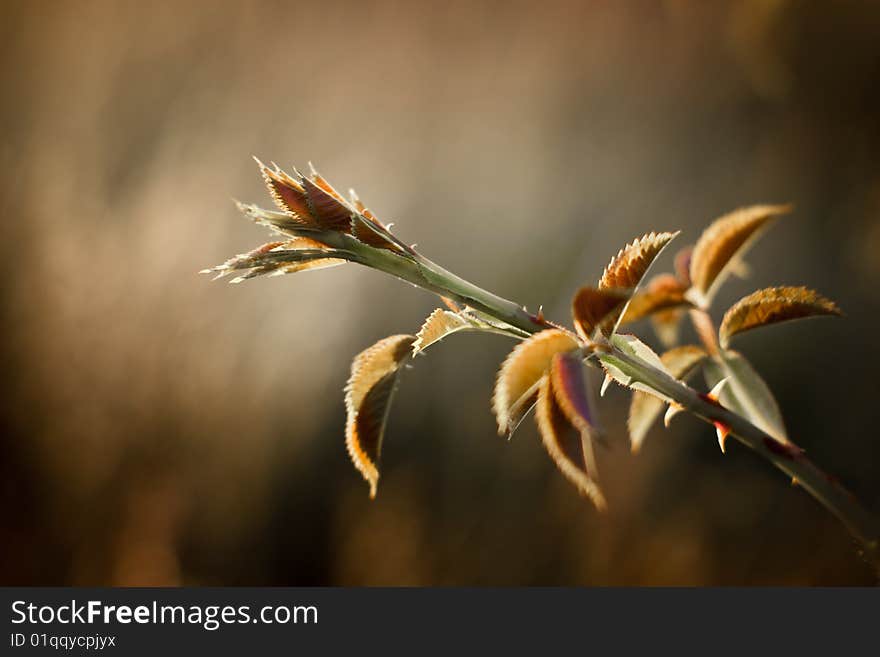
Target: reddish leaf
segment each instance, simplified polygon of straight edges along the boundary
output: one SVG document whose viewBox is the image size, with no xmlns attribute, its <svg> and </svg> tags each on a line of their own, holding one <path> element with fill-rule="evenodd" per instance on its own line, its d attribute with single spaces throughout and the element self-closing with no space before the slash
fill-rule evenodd
<svg viewBox="0 0 880 657">
<path fill-rule="evenodd" d="M 590 341 L 594 338 L 597 331 L 607 334 L 612 330 L 623 309 L 628 297 L 624 291 L 609 289 L 598 289 L 586 286 L 580 289 L 574 296 L 572 304 L 572 311 L 575 327 L 579 335 L 586 341 Z"/>
</svg>

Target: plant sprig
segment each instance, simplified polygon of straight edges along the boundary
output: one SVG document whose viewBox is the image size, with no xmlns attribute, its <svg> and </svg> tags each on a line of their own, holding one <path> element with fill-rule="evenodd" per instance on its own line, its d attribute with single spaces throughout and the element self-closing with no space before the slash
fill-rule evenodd
<svg viewBox="0 0 880 657">
<path fill-rule="evenodd" d="M 838 517 L 858 541 L 868 562 L 880 565 L 880 522 L 832 477 L 817 468 L 787 434 L 781 412 L 770 389 L 744 356 L 728 346 L 738 333 L 785 321 L 842 314 L 834 302 L 804 287 L 776 287 L 756 291 L 728 308 L 717 331 L 709 313 L 718 289 L 730 275 L 744 271 L 744 253 L 774 220 L 792 210 L 788 205 L 759 205 L 739 209 L 712 222 L 693 247 L 682 248 L 675 257 L 675 272 L 647 276 L 654 262 L 678 233 L 649 233 L 622 248 L 605 268 L 596 286 L 585 286 L 575 294 L 572 305 L 573 331 L 450 273 L 396 237 L 352 191 L 346 199 L 316 171 L 290 174 L 256 161 L 278 210 L 238 204 L 244 215 L 281 237 L 202 272 L 222 277 L 232 274 L 231 284 L 261 276 L 275 276 L 353 262 L 388 273 L 440 296 L 446 308 L 433 311 L 416 334 L 391 335 L 356 356 L 346 388 L 346 446 L 354 464 L 370 485 L 370 497 L 376 496 L 381 452 L 390 406 L 404 364 L 449 336 L 464 331 L 490 332 L 519 340 L 499 371 L 491 404 L 501 434 L 510 437 L 533 408 L 543 444 L 562 474 L 601 510 L 607 505 L 599 484 L 596 451 L 603 444 L 595 420 L 595 396 L 584 366 L 601 367 L 606 377 L 601 393 L 613 381 L 633 391 L 628 421 L 632 450 L 637 451 L 665 407 L 664 425 L 683 410 L 713 425 L 722 453 L 731 435 L 767 459 Z M 666 350 L 660 355 L 621 328 L 648 317 Z M 689 317 L 702 344 L 678 345 L 678 328 Z M 685 383 L 701 370 L 709 390 L 702 393 Z"/>
</svg>

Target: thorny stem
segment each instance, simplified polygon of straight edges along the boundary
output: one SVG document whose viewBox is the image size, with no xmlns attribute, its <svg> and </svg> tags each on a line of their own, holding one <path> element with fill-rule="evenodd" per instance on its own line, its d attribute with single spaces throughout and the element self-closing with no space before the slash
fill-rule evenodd
<svg viewBox="0 0 880 657">
<path fill-rule="evenodd" d="M 880 520 L 865 509 L 852 494 L 841 486 L 836 479 L 813 464 L 798 448 L 784 445 L 746 419 L 649 364 L 626 353 L 608 342 L 601 346 L 618 361 L 623 363 L 643 381 L 697 417 L 711 424 L 720 423 L 730 429 L 730 434 L 781 470 L 842 522 L 862 547 L 864 557 L 876 570 L 880 570 Z M 418 254 L 397 255 L 389 251 L 370 247 L 344 236 L 344 248 L 353 254 L 353 260 L 380 269 L 412 284 L 476 309 L 525 333 L 533 334 L 554 326 L 548 322 L 531 314 L 520 305 L 489 292 L 457 276 Z M 705 311 L 695 311 L 692 318 L 701 337 L 711 351 L 717 351 L 711 320 Z M 587 363 L 598 366 L 591 358 Z"/>
</svg>

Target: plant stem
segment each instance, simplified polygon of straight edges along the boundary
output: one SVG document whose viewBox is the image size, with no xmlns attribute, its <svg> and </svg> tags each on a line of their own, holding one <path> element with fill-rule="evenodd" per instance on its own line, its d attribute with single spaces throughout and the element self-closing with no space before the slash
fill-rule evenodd
<svg viewBox="0 0 880 657">
<path fill-rule="evenodd" d="M 640 380 L 710 424 L 720 423 L 728 428 L 734 437 L 770 462 L 806 491 L 841 521 L 863 548 L 863 556 L 876 569 L 880 570 L 880 521 L 863 507 L 853 495 L 809 460 L 798 448 L 782 444 L 743 417 L 729 410 L 665 373 L 609 344 L 602 345 L 619 362 L 624 363 Z M 354 260 L 386 272 L 420 287 L 474 308 L 531 335 L 554 325 L 530 314 L 520 305 L 489 292 L 461 278 L 418 254 L 399 255 L 389 251 L 370 247 L 353 240 L 346 240 L 345 248 L 354 254 Z M 704 329 L 701 334 L 711 330 L 709 316 L 694 315 L 695 324 Z"/>
</svg>

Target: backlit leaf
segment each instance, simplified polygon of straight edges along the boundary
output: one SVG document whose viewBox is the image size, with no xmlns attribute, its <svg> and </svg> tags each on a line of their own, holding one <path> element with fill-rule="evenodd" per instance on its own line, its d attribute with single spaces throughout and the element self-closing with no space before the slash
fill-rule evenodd
<svg viewBox="0 0 880 657">
<path fill-rule="evenodd" d="M 597 330 L 606 334 L 610 332 L 624 308 L 628 295 L 625 291 L 610 289 L 598 289 L 587 286 L 580 289 L 574 296 L 572 304 L 572 313 L 576 330 L 584 340 L 589 341 L 593 339 Z"/>
<path fill-rule="evenodd" d="M 732 350 L 724 350 L 718 357 L 707 359 L 704 364 L 703 370 L 707 385 L 712 388 L 727 377 L 728 383 L 719 395 L 719 401 L 722 405 L 747 418 L 751 422 L 774 438 L 784 443 L 789 444 L 782 416 L 775 398 L 766 383 L 742 355 Z"/>
<path fill-rule="evenodd" d="M 651 426 L 663 411 L 664 401 L 653 395 L 638 391 L 633 393 L 627 422 L 630 436 L 632 452 L 639 450 Z M 706 352 L 700 347 L 693 345 L 685 345 L 668 350 L 659 357 L 661 361 L 671 376 L 679 380 L 685 380 L 707 356 Z"/>
<path fill-rule="evenodd" d="M 217 273 L 215 280 L 236 271 L 248 269 L 249 271 L 230 281 L 232 283 L 238 283 L 251 278 L 268 274 L 278 275 L 311 269 L 328 267 L 343 264 L 346 260 L 331 256 L 341 253 L 327 248 L 324 244 L 313 239 L 305 237 L 297 237 L 283 241 L 270 242 L 249 252 L 237 255 L 223 263 L 199 273 Z"/>
<path fill-rule="evenodd" d="M 676 277 L 670 274 L 659 274 L 651 279 L 647 284 L 632 297 L 621 320 L 621 325 L 637 321 L 654 313 L 670 309 L 690 305 L 684 296 L 686 288 Z"/>
<path fill-rule="evenodd" d="M 571 424 L 557 400 L 551 376 L 544 376 L 540 381 L 536 411 L 536 419 L 543 444 L 559 469 L 568 480 L 575 485 L 580 493 L 590 498 L 599 510 L 606 508 L 606 503 L 603 495 L 597 484 L 597 473 L 590 432 L 583 432 Z"/>
<path fill-rule="evenodd" d="M 307 195 L 308 204 L 312 212 L 312 216 L 317 224 L 324 229 L 347 233 L 351 232 L 351 220 L 355 211 L 346 204 L 341 198 L 327 191 L 315 181 L 302 177 L 301 183 Z"/>
<path fill-rule="evenodd" d="M 613 288 L 630 289 L 636 288 L 648 270 L 654 260 L 666 246 L 678 233 L 663 232 L 659 233 L 651 232 L 636 240 L 622 248 L 605 269 L 603 274 L 599 281 L 599 289 Z"/>
<path fill-rule="evenodd" d="M 353 463 L 369 483 L 371 498 L 375 497 L 379 475 L 378 466 L 383 437 L 391 401 L 395 390 L 400 367 L 410 355 L 415 336 L 409 335 L 394 335 L 381 340 L 355 357 L 352 364 L 351 373 L 345 391 L 345 399 L 347 415 L 346 432 L 346 446 Z"/>
<path fill-rule="evenodd" d="M 732 306 L 725 314 L 720 327 L 719 334 L 721 345 L 726 348 L 732 336 L 750 329 L 771 324 L 808 317 L 841 315 L 841 312 L 834 302 L 805 287 L 776 287 L 760 290 L 742 299 Z"/>
<path fill-rule="evenodd" d="M 695 294 L 695 301 L 704 306 L 708 305 L 718 287 L 728 276 L 731 263 L 742 257 L 751 244 L 769 224 L 772 220 L 791 211 L 791 205 L 756 205 L 736 210 L 715 220 L 702 234 L 694 248 L 690 262 L 690 276 Z"/>
<path fill-rule="evenodd" d="M 532 405 L 537 394 L 540 380 L 549 370 L 552 358 L 555 354 L 576 349 L 579 345 L 573 336 L 561 330 L 550 329 L 535 334 L 515 347 L 504 362 L 499 371 L 493 396 L 492 403 L 500 434 L 509 436 Z"/>
<path fill-rule="evenodd" d="M 474 320 L 460 314 L 438 308 L 426 319 L 416 336 L 416 340 L 413 344 L 413 355 L 418 354 L 434 343 L 438 342 L 453 333 L 468 330 L 481 330 L 481 326 Z"/>
<path fill-rule="evenodd" d="M 297 220 L 303 223 L 315 225 L 315 223 L 307 197 L 306 191 L 300 181 L 292 177 L 277 167 L 271 168 L 265 165 L 255 158 L 270 194 L 281 209 L 287 211 Z"/>
</svg>

